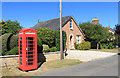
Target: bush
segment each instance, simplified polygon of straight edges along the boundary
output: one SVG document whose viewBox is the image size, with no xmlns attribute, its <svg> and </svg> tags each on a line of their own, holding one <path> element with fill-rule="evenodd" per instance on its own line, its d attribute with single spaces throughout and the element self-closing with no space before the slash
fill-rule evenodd
<svg viewBox="0 0 120 78">
<path fill-rule="evenodd" d="M 57 48 L 56 47 L 52 47 L 51 49 L 50 47 L 50 52 L 56 52 L 57 50 Z"/>
<path fill-rule="evenodd" d="M 50 46 L 50 47 L 55 46 L 55 36 L 54 31 L 46 27 L 41 27 L 36 29 L 38 33 L 39 38 L 42 40 L 42 44 L 46 44 Z"/>
<path fill-rule="evenodd" d="M 77 47 L 78 50 L 89 50 L 91 47 L 91 43 L 87 41 L 84 41 L 80 43 Z"/>
<path fill-rule="evenodd" d="M 44 53 L 49 52 L 49 46 L 45 44 L 41 45 L 43 46 L 43 51 Z"/>
<path fill-rule="evenodd" d="M 114 43 L 113 42 L 109 42 L 107 43 L 102 43 L 102 49 L 113 49 L 114 47 Z"/>
<path fill-rule="evenodd" d="M 56 30 L 55 33 L 55 42 L 57 50 L 58 51 L 60 51 L 60 30 Z M 63 47 L 64 45 L 63 50 L 65 50 L 66 45 L 66 41 L 67 37 L 66 36 L 66 32 L 63 31 Z"/>
<path fill-rule="evenodd" d="M 0 35 L 0 40 L 2 40 L 2 55 L 5 55 L 8 50 L 9 44 L 9 40 L 8 39 L 13 35 L 11 33 L 7 33 L 5 34 L 1 36 Z"/>
<path fill-rule="evenodd" d="M 10 50 L 13 49 L 13 48 L 18 46 L 18 36 L 17 35 L 13 35 L 10 39 Z"/>
<path fill-rule="evenodd" d="M 77 48 L 79 44 L 74 43 L 75 50 L 76 48 L 77 50 Z"/>
<path fill-rule="evenodd" d="M 38 35 L 37 38 L 37 53 L 42 53 L 43 48 L 42 43 L 42 41 Z"/>
<path fill-rule="evenodd" d="M 6 55 L 17 55 L 18 53 L 18 47 L 15 47 L 9 51 L 7 51 Z"/>
</svg>

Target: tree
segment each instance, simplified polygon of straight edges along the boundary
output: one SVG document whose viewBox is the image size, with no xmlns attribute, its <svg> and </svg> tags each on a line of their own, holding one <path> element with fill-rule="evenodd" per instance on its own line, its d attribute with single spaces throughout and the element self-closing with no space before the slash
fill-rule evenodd
<svg viewBox="0 0 120 78">
<path fill-rule="evenodd" d="M 100 43 L 104 41 L 111 40 L 112 37 L 113 39 L 113 34 L 109 32 L 107 28 L 105 28 L 100 25 L 92 24 L 89 22 L 85 23 L 79 24 L 80 28 L 81 28 L 85 35 L 86 40 L 85 38 L 86 41 L 95 42 L 97 43 L 97 50 L 99 47 Z"/>
<path fill-rule="evenodd" d="M 16 34 L 19 33 L 19 30 L 22 29 L 22 25 L 21 27 L 20 25 L 17 21 L 13 21 L 9 20 L 7 21 L 6 21 L 8 28 L 8 33 Z"/>
<path fill-rule="evenodd" d="M 119 26 L 118 24 L 114 26 L 117 27 L 115 29 L 115 33 L 117 45 L 120 46 L 120 24 Z"/>
<path fill-rule="evenodd" d="M 48 47 L 52 47 L 55 46 L 55 35 L 54 31 L 46 27 L 41 27 L 36 29 L 38 33 L 39 38 L 42 40 L 42 44 L 46 44 L 50 46 Z"/>
<path fill-rule="evenodd" d="M 8 30 L 7 32 L 8 28 L 7 23 L 3 20 L 1 20 L 0 25 L 0 36 L 8 32 Z"/>
</svg>

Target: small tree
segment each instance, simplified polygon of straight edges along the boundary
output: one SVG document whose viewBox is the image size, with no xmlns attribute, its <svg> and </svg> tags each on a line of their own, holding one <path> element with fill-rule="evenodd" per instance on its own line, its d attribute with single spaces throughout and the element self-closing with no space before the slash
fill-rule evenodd
<svg viewBox="0 0 120 78">
<path fill-rule="evenodd" d="M 107 28 L 105 28 L 100 25 L 90 24 L 92 23 L 89 22 L 85 23 L 79 24 L 80 27 L 83 31 L 85 35 L 86 39 L 86 41 L 95 42 L 97 43 L 97 49 L 98 49 L 101 42 L 106 41 L 108 40 L 106 39 L 111 40 L 109 39 L 113 38 L 113 34 L 109 32 Z"/>
<path fill-rule="evenodd" d="M 13 21 L 10 20 L 6 21 L 8 28 L 7 32 L 14 34 L 20 33 L 19 32 L 19 30 L 22 29 L 22 25 L 21 27 L 20 25 L 17 21 Z"/>
<path fill-rule="evenodd" d="M 52 46 L 55 46 L 55 35 L 54 31 L 46 27 L 41 27 L 36 29 L 38 33 L 39 38 L 42 40 L 42 44 L 46 44 L 49 45 L 50 49 Z"/>
</svg>

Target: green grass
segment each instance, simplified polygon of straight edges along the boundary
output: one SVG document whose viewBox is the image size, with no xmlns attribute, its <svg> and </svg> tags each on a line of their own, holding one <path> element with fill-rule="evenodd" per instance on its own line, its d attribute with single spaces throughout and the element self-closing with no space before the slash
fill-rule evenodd
<svg viewBox="0 0 120 78">
<path fill-rule="evenodd" d="M 90 49 L 90 51 L 96 51 L 109 52 L 116 53 L 120 53 L 120 49 L 118 52 L 118 49 L 97 49 L 99 50 L 95 49 Z"/>
<path fill-rule="evenodd" d="M 36 70 L 27 72 L 25 72 L 18 70 L 17 66 L 18 67 L 18 65 L 16 66 L 12 66 L 4 67 L 2 69 L 2 75 L 5 76 L 33 76 L 31 75 L 35 76 L 35 75 L 49 71 L 55 70 L 68 67 L 74 65 L 76 65 L 82 63 L 81 61 L 72 59 L 63 59 L 65 60 L 60 61 L 62 60 L 54 60 L 48 61 L 42 64 L 42 66 Z"/>
</svg>

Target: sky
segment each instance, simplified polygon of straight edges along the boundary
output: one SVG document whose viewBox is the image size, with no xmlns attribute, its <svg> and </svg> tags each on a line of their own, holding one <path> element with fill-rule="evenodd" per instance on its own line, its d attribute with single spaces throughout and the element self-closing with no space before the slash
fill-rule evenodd
<svg viewBox="0 0 120 78">
<path fill-rule="evenodd" d="M 2 2 L 2 19 L 6 21 L 9 20 L 15 21 L 16 19 L 20 24 L 20 25 L 24 27 L 25 28 L 29 28 L 35 26 L 37 24 L 38 20 L 38 18 L 40 22 L 45 21 L 52 19 L 58 18 L 60 17 L 59 10 L 59 2 Z M 80 23 L 87 22 L 91 22 L 93 18 L 97 18 L 99 19 L 99 23 L 103 26 L 111 26 L 109 27 L 114 28 L 117 23 L 118 25 L 118 2 L 63 2 L 62 5 L 62 16 L 68 16 L 72 15 L 78 24 Z"/>
</svg>

